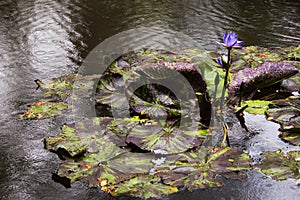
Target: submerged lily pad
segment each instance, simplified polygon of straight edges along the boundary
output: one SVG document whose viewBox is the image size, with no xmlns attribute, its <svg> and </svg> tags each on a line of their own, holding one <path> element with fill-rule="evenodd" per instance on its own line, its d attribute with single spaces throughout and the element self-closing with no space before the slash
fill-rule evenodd
<svg viewBox="0 0 300 200">
<path fill-rule="evenodd" d="M 236 173 L 242 170 L 248 170 L 252 169 L 250 165 L 251 160 L 249 155 L 245 154 L 240 150 L 233 148 L 228 147 L 223 149 L 217 149 L 212 152 L 207 152 L 207 149 L 202 148 L 199 150 L 177 155 L 169 156 L 166 158 L 166 162 L 162 164 L 155 167 L 155 174 L 162 177 L 164 183 L 175 187 L 179 187 L 183 186 L 188 188 L 189 190 L 193 190 L 199 188 L 203 188 L 218 187 L 222 186 L 221 181 L 217 179 L 217 175 L 225 175 L 229 177 L 237 177 Z M 239 176 L 239 178 L 243 178 L 245 176 Z"/>
<path fill-rule="evenodd" d="M 263 154 L 262 155 L 263 160 L 261 164 L 257 165 L 261 170 L 261 172 L 272 178 L 276 180 L 285 180 L 289 178 L 298 179 L 300 179 L 299 168 L 300 170 L 300 151 L 291 151 L 286 153 L 274 152 L 267 152 Z"/>
<path fill-rule="evenodd" d="M 34 103 L 30 106 L 27 112 L 19 116 L 23 119 L 36 119 L 49 118 L 53 117 L 62 113 L 62 111 L 68 109 L 69 107 L 68 105 L 62 102 L 57 102 L 59 103 L 53 102 L 40 102 L 42 101 Z"/>
</svg>

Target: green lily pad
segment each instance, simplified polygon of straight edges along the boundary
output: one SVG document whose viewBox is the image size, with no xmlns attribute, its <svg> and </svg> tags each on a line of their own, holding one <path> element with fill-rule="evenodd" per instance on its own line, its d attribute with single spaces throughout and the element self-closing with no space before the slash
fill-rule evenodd
<svg viewBox="0 0 300 200">
<path fill-rule="evenodd" d="M 296 98 L 287 98 L 289 99 L 285 99 L 273 101 L 273 103 L 270 108 L 266 111 L 268 118 L 280 124 L 281 124 L 281 130 L 283 131 L 287 131 L 291 132 L 295 131 L 299 131 L 299 126 L 300 106 L 300 99 Z"/>
<path fill-rule="evenodd" d="M 274 152 L 267 152 L 261 155 L 263 160 L 257 167 L 259 167 L 262 173 L 263 173 L 275 180 L 285 180 L 289 178 L 298 179 L 300 178 L 299 170 L 300 168 L 300 151 L 291 151 L 286 153 Z"/>
<path fill-rule="evenodd" d="M 62 126 L 62 133 L 57 136 L 52 136 L 45 139 L 45 148 L 52 151 L 57 152 L 63 149 L 65 153 L 72 157 L 79 156 L 86 152 L 92 152 L 97 151 L 97 148 L 93 146 L 104 136 L 106 130 L 104 129 L 112 120 L 112 118 L 93 118 L 95 119 L 86 120 L 75 124 L 67 125 Z"/>
<path fill-rule="evenodd" d="M 296 46 L 298 47 L 289 47 L 284 49 L 285 54 L 286 53 L 288 61 L 289 60 L 291 60 L 300 61 L 300 45 Z"/>
<path fill-rule="evenodd" d="M 289 142 L 289 143 L 294 145 L 296 146 L 300 146 L 300 136 L 299 131 L 297 132 L 281 132 L 280 136 L 282 140 Z M 298 130 L 300 130 L 300 124 L 298 121 Z"/>
<path fill-rule="evenodd" d="M 68 105 L 62 102 L 57 102 L 59 103 L 53 102 L 40 102 L 42 101 L 34 103 L 30 106 L 27 112 L 19 116 L 23 119 L 37 119 L 50 118 L 63 113 L 62 112 L 62 111 L 68 109 L 69 107 Z"/>
<path fill-rule="evenodd" d="M 128 110 L 129 108 L 128 102 L 127 99 L 125 92 L 123 77 L 109 76 L 103 76 L 107 78 L 105 78 L 100 80 L 101 84 L 98 87 L 95 97 L 97 103 L 109 105 L 111 107 L 124 110 Z"/>
<path fill-rule="evenodd" d="M 272 104 L 272 101 L 258 100 L 249 100 L 241 103 L 241 107 L 236 108 L 236 110 L 238 110 L 243 107 L 247 105 L 249 106 L 244 110 L 251 114 L 265 114 L 266 110 L 269 108 L 269 104 Z"/>
<path fill-rule="evenodd" d="M 72 74 L 64 76 L 57 78 L 55 78 L 50 81 L 46 82 L 43 82 L 39 80 L 35 80 L 35 81 L 41 89 L 43 91 L 43 95 L 46 97 L 52 97 L 57 96 L 62 99 L 66 99 L 70 95 L 73 88 L 73 84 L 75 80 L 78 76 L 77 74 Z"/>
<path fill-rule="evenodd" d="M 162 177 L 164 183 L 172 186 L 177 187 L 183 186 L 190 190 L 200 188 L 221 187 L 222 185 L 221 181 L 217 179 L 217 175 L 225 175 L 229 177 L 237 177 L 237 172 L 243 170 L 250 170 L 251 168 L 250 164 L 251 160 L 249 155 L 245 154 L 240 150 L 233 148 L 228 147 L 223 149 L 216 149 L 212 152 L 208 152 L 208 149 L 201 148 L 200 150 L 189 152 L 183 154 L 168 156 L 165 162 L 161 165 L 155 166 L 155 174 Z M 239 178 L 244 178 L 244 176 L 239 176 Z"/>
<path fill-rule="evenodd" d="M 116 147 L 114 144 L 107 140 L 103 140 L 97 143 L 98 151 L 93 153 L 87 153 L 83 156 L 79 158 L 75 159 L 68 159 L 62 162 L 57 173 L 57 175 L 61 177 L 65 177 L 69 179 L 71 183 L 77 180 L 87 180 L 90 187 L 96 187 L 101 186 L 101 182 L 98 180 L 107 180 L 108 184 L 116 185 L 117 184 L 122 184 L 123 181 L 128 180 L 139 175 L 147 174 L 153 165 L 151 161 L 154 157 L 150 154 L 140 154 L 127 152 L 121 149 Z"/>
<path fill-rule="evenodd" d="M 255 67 L 267 61 L 270 62 L 278 62 L 286 59 L 285 58 L 284 56 L 276 52 L 270 50 L 266 48 L 254 46 L 247 46 L 249 47 L 245 47 L 242 49 L 234 49 L 232 52 L 232 58 L 234 59 L 232 65 L 232 69 L 237 70 L 237 69 L 241 69 L 249 67 Z"/>
<path fill-rule="evenodd" d="M 120 119 L 115 119 L 110 122 L 105 128 L 107 129 L 105 133 L 111 141 L 116 145 L 120 147 L 124 147 L 128 145 L 127 144 L 126 140 L 127 136 L 134 127 L 140 124 L 144 123 L 148 121 L 147 119 L 140 119 L 139 116 L 136 116 L 136 117 Z"/>
<path fill-rule="evenodd" d="M 160 177 L 156 177 L 149 175 L 145 176 L 138 176 L 126 181 L 122 184 L 115 186 L 101 188 L 107 191 L 113 196 L 132 196 L 139 197 L 144 199 L 151 198 L 159 198 L 163 195 L 167 195 L 172 194 L 178 192 L 178 188 L 176 187 L 169 186 L 161 183 Z"/>
<path fill-rule="evenodd" d="M 160 126 L 158 121 L 157 123 L 151 123 L 153 124 L 141 125 L 135 126 L 130 132 L 126 139 L 126 143 L 132 143 L 136 145 L 142 149 L 145 150 L 163 153 L 163 154 L 183 152 L 187 150 L 201 145 L 205 137 L 202 136 L 197 127 L 193 126 L 185 127 L 182 124 L 181 128 L 174 126 L 166 124 L 160 124 Z"/>
</svg>

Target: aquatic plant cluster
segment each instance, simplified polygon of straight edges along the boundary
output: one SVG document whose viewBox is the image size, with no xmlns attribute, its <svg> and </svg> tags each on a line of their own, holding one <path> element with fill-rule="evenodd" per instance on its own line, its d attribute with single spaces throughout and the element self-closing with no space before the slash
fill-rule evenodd
<svg viewBox="0 0 300 200">
<path fill-rule="evenodd" d="M 98 80 L 97 75 L 84 76 L 77 74 L 73 74 L 58 78 L 48 82 L 36 81 L 45 98 L 50 100 L 34 103 L 21 117 L 25 119 L 36 119 L 41 120 L 63 115 L 67 123 L 62 126 L 61 133 L 45 139 L 45 148 L 58 154 L 62 161 L 53 179 L 69 187 L 74 182 L 79 180 L 86 181 L 90 187 L 97 187 L 113 196 L 132 196 L 144 198 L 159 198 L 163 195 L 175 193 L 183 189 L 191 190 L 223 186 L 222 177 L 237 179 L 246 178 L 245 171 L 256 169 L 276 180 L 285 180 L 289 178 L 299 179 L 300 151 L 282 152 L 266 152 L 261 155 L 263 162 L 254 164 L 249 155 L 239 148 L 221 145 L 223 133 L 227 131 L 223 126 L 226 122 L 223 118 L 226 98 L 242 97 L 241 92 L 227 94 L 229 79 L 233 73 L 248 67 L 258 67 L 265 62 L 280 62 L 284 61 L 299 67 L 300 55 L 300 47 L 282 49 L 276 52 L 253 46 L 241 48 L 243 44 L 233 32 L 223 34 L 223 42 L 218 42 L 227 49 L 227 56 L 217 57 L 214 53 L 197 49 L 189 49 L 181 51 L 146 50 L 139 52 L 129 52 L 113 62 L 101 77 L 93 96 L 86 96 L 84 91 L 90 91 Z M 241 106 L 248 112 L 256 114 L 265 114 L 269 119 L 281 124 L 282 139 L 300 147 L 299 98 L 290 96 L 290 91 L 299 90 L 300 75 L 288 79 L 296 84 L 291 88 L 287 87 L 279 95 L 287 95 L 283 98 L 261 97 L 257 101 L 254 95 L 243 99 Z M 74 117 L 71 112 L 73 99 L 94 99 L 97 117 Z M 215 130 L 221 130 L 221 134 L 212 136 L 218 142 L 212 143 L 207 140 Z M 215 123 L 211 132 L 211 117 L 219 117 L 220 127 Z M 181 90 L 172 90 L 171 85 L 181 84 Z M 278 76 L 278 81 L 288 77 Z M 179 77 L 174 81 L 168 81 L 173 77 Z M 266 76 L 262 72 L 255 76 Z M 215 105 L 221 106 L 214 110 Z M 241 76 L 248 75 L 243 72 Z M 186 82 L 191 87 L 186 87 Z M 262 85 L 259 89 L 264 90 Z M 72 92 L 76 88 L 76 93 Z"/>
</svg>

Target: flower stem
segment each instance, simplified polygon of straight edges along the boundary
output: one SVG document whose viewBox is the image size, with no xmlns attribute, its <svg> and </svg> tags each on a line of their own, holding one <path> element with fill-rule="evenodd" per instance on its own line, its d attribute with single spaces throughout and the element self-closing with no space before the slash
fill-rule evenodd
<svg viewBox="0 0 300 200">
<path fill-rule="evenodd" d="M 231 60 L 230 59 L 230 54 L 231 48 L 228 48 L 227 62 L 226 69 L 225 77 L 224 82 L 223 88 L 221 96 L 221 100 L 220 109 L 222 113 L 222 110 L 225 98 L 225 92 L 227 88 L 228 80 L 229 71 L 230 67 Z"/>
</svg>

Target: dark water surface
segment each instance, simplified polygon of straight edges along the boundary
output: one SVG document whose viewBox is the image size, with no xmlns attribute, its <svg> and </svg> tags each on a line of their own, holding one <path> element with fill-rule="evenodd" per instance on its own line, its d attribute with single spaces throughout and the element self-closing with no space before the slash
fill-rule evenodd
<svg viewBox="0 0 300 200">
<path fill-rule="evenodd" d="M 113 199 L 97 189 L 88 189 L 84 183 L 76 182 L 68 189 L 50 178 L 58 167 L 60 160 L 56 155 L 45 150 L 43 146 L 43 140 L 46 136 L 57 134 L 62 123 L 59 119 L 38 121 L 21 121 L 18 116 L 26 110 L 26 106 L 38 100 L 40 93 L 35 90 L 34 79 L 48 80 L 52 78 L 76 71 L 81 63 L 91 50 L 105 39 L 123 31 L 144 26 L 156 26 L 181 32 L 191 37 L 204 49 L 217 51 L 221 48 L 214 41 L 221 38 L 223 31 L 236 31 L 246 45 L 255 45 L 273 48 L 280 47 L 295 46 L 300 43 L 300 1 L 264 0 L 245 1 L 231 0 L 208 1 L 194 0 L 151 0 L 147 1 L 139 0 L 59 0 L 0 0 L 0 123 L 1 127 L 0 138 L 0 199 L 12 199 L 16 200 L 33 199 L 71 199 L 75 200 L 92 199 Z M 250 172 L 248 179 L 235 181 L 227 181 L 223 188 L 185 192 L 173 195 L 165 199 L 284 199 L 293 200 L 300 196 L 300 190 L 293 181 L 276 182 L 256 172 Z"/>
</svg>

